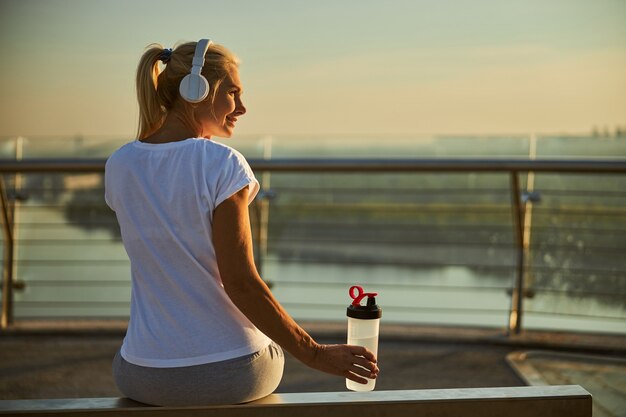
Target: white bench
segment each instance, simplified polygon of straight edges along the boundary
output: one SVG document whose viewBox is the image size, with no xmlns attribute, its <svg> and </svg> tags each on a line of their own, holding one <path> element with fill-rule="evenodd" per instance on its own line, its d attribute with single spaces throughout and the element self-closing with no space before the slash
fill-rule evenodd
<svg viewBox="0 0 626 417">
<path fill-rule="evenodd" d="M 362 393 L 352 392 L 299 393 L 275 394 L 254 402 L 239 405 L 191 407 L 154 407 L 123 398 L 61 399 L 37 400 L 0 400 L 0 415 L 51 416 L 137 416 L 141 415 L 161 417 L 180 416 L 226 417 L 261 416 L 284 417 L 325 417 L 344 416 L 365 417 L 384 416 L 487 417 L 501 416 L 506 417 L 592 417 L 592 399 L 590 394 L 580 386 L 574 385 L 559 386 L 536 386 L 492 388 L 375 391 Z"/>
</svg>

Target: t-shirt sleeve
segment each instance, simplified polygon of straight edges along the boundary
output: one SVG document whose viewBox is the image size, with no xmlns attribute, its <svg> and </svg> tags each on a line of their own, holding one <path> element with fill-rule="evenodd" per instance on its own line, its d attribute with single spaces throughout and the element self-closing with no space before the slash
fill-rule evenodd
<svg viewBox="0 0 626 417">
<path fill-rule="evenodd" d="M 237 151 L 233 149 L 225 160 L 221 171 L 220 180 L 217 185 L 217 193 L 214 207 L 216 207 L 228 198 L 247 186 L 249 186 L 249 199 L 248 204 L 250 204 L 256 196 L 260 188 L 260 185 L 246 159 Z"/>
<path fill-rule="evenodd" d="M 111 173 L 112 169 L 110 166 L 110 159 L 106 161 L 105 167 L 104 182 L 105 188 L 104 195 L 104 199 L 106 203 L 111 210 L 116 211 L 112 204 L 112 198 L 111 194 L 112 184 Z"/>
</svg>

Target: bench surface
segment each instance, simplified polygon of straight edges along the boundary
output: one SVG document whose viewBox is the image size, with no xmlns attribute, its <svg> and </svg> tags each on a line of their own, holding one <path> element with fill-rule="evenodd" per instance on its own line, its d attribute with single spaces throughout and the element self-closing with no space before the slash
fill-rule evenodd
<svg viewBox="0 0 626 417">
<path fill-rule="evenodd" d="M 122 416 L 143 414 L 153 416 L 253 416 L 262 415 L 307 417 L 305 416 L 326 417 L 352 415 L 363 417 L 379 415 L 414 415 L 418 413 L 436 416 L 478 416 L 537 417 L 548 416 L 591 417 L 591 395 L 581 387 L 576 385 L 559 386 L 541 386 L 482 388 L 348 392 L 297 393 L 274 394 L 248 404 L 217 406 L 189 407 L 158 407 L 146 405 L 124 398 L 57 399 L 27 400 L 0 400 L 0 415 L 48 416 L 53 415 L 88 416 Z"/>
</svg>

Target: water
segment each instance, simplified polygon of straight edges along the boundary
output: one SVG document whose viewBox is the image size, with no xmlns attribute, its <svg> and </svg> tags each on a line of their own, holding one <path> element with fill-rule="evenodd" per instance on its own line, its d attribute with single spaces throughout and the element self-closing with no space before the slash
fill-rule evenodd
<svg viewBox="0 0 626 417">
<path fill-rule="evenodd" d="M 374 337 L 358 338 L 348 338 L 347 343 L 351 345 L 361 346 L 365 347 L 376 355 L 378 351 L 378 336 L 372 336 Z"/>
<path fill-rule="evenodd" d="M 513 242 L 507 174 L 456 174 L 272 174 L 269 180 L 278 197 L 271 202 L 268 256 L 262 264 L 263 278 L 273 283 L 273 292 L 295 318 L 344 321 L 348 287 L 357 283 L 382 294 L 387 322 L 506 327 L 512 286 L 515 278 Z M 626 176 L 607 175 L 597 176 L 543 174 L 535 176 L 535 190 L 541 191 L 542 201 L 534 206 L 531 240 L 533 266 L 527 283 L 534 289 L 534 297 L 525 299 L 523 325 L 528 328 L 626 333 L 626 266 L 622 255 L 626 250 Z M 130 295 L 129 266 L 112 213 L 103 205 L 101 176 L 96 174 L 72 175 L 23 175 L 23 188 L 28 197 L 18 210 L 16 278 L 27 285 L 15 294 L 16 319 L 28 317 L 126 317 Z M 530 141 L 529 136 L 481 137 L 284 137 L 245 137 L 229 142 L 251 159 L 267 155 L 269 146 L 274 157 L 527 157 Z M 0 157 L 13 158 L 19 145 L 24 157 L 105 157 L 125 141 L 115 138 L 76 138 L 26 138 L 19 143 L 13 138 L 0 139 Z M 538 157 L 626 158 L 626 138 L 540 137 L 536 140 Z"/>
<path fill-rule="evenodd" d="M 378 335 L 373 337 L 363 338 L 349 338 L 347 343 L 353 345 L 363 346 L 377 355 L 378 351 Z M 370 391 L 374 389 L 376 380 L 369 378 L 365 378 L 368 380 L 367 384 L 360 384 L 346 378 L 346 387 L 353 391 Z"/>
</svg>

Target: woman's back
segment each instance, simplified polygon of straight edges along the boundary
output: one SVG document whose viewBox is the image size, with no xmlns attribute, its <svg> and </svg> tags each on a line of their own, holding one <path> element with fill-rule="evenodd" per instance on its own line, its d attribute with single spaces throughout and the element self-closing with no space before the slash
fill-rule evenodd
<svg viewBox="0 0 626 417">
<path fill-rule="evenodd" d="M 124 358 L 138 365 L 161 367 L 187 366 L 230 359 L 252 353 L 267 346 L 269 340 L 253 326 L 232 302 L 223 289 L 212 243 L 212 212 L 223 200 L 242 188 L 250 186 L 252 200 L 259 187 L 245 159 L 236 151 L 224 145 L 202 138 L 191 138 L 182 141 L 159 144 L 148 144 L 136 141 L 123 146 L 109 158 L 106 168 L 106 200 L 117 215 L 125 247 L 131 260 L 132 290 L 129 328 L 121 351 Z"/>
</svg>

